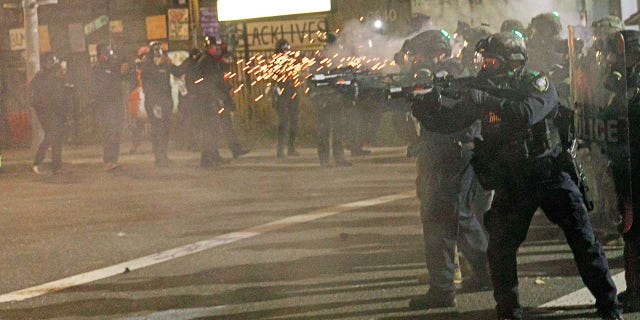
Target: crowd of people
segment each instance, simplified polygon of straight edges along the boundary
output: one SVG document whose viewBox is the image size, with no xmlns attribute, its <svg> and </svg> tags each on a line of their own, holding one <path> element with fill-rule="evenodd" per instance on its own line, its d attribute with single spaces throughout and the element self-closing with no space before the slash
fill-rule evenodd
<svg viewBox="0 0 640 320">
<path fill-rule="evenodd" d="M 472 26 L 460 21 L 457 32 L 467 44 L 458 54 L 448 33 L 431 27 L 406 40 L 393 59 L 404 71 L 434 81 L 436 77 L 475 77 L 475 83 L 454 93 L 436 85 L 419 99 L 409 101 L 411 113 L 420 126 L 420 132 L 409 148 L 408 155 L 417 157 L 416 190 L 420 203 L 426 263 L 430 276 L 428 292 L 409 301 L 409 308 L 420 309 L 456 306 L 456 289 L 454 279 L 458 251 L 469 263 L 473 274 L 465 275 L 462 287 L 466 290 L 493 290 L 498 319 L 523 319 L 523 311 L 518 292 L 517 251 L 525 239 L 534 213 L 539 209 L 564 232 L 583 282 L 595 297 L 597 314 L 605 320 L 622 319 L 622 313 L 640 311 L 640 203 L 638 174 L 630 174 L 640 169 L 639 157 L 638 109 L 640 105 L 640 32 L 625 29 L 619 18 L 606 17 L 593 23 L 594 45 L 588 48 L 569 47 L 574 41 L 561 40 L 562 23 L 554 12 L 534 16 L 526 29 L 521 21 L 506 19 L 497 33 L 488 25 Z M 225 49 L 219 39 L 205 38 L 204 50 L 193 48 L 181 66 L 172 64 L 158 41 L 139 50 L 134 85 L 136 95 L 144 94 L 144 108 L 132 108 L 146 114 L 151 126 L 151 138 L 156 167 L 169 165 L 168 145 L 172 111 L 170 76 L 185 77 L 181 105 L 186 111 L 189 137 L 200 145 L 202 168 L 227 163 L 219 154 L 218 137 L 223 133 L 234 158 L 247 153 L 234 132 L 231 114 L 235 108 L 230 87 L 224 79 Z M 624 245 L 626 292 L 618 294 L 601 244 L 595 235 L 589 216 L 590 203 L 570 152 L 579 137 L 573 126 L 575 92 L 587 94 L 596 91 L 613 98 L 596 97 L 599 118 L 616 120 L 625 117 L 629 124 L 627 136 L 612 140 L 580 142 L 601 144 L 610 160 L 616 188 Z M 110 46 L 99 46 L 93 100 L 104 125 L 104 154 L 105 170 L 117 168 L 120 136 L 123 121 L 121 105 L 117 102 L 120 80 L 133 74 L 117 62 Z M 65 105 L 53 92 L 63 92 L 64 83 L 54 55 L 44 55 L 42 69 L 31 82 L 32 102 L 45 131 L 45 137 L 34 159 L 34 172 L 39 173 L 46 150 L 53 148 L 53 170 L 59 170 Z M 329 87 L 316 89 L 310 96 L 315 105 L 319 161 L 321 166 L 352 166 L 345 156 L 344 145 L 348 107 L 363 102 Z M 296 139 L 300 109 L 296 86 L 286 79 L 273 84 L 272 100 L 279 119 L 276 157 L 297 156 Z M 573 75 L 600 74 L 578 83 L 589 89 L 575 88 L 569 78 L 571 68 Z M 293 49 L 283 38 L 277 42 L 274 55 L 285 54 Z M 359 142 L 351 142 L 352 156 L 367 154 Z M 335 38 L 327 37 L 327 48 L 334 45 Z M 567 113 L 571 121 L 560 122 Z"/>
</svg>

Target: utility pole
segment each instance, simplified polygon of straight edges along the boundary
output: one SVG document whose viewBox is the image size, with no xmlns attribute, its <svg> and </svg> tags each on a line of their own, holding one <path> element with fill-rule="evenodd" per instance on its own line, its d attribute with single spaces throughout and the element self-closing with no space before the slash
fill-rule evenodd
<svg viewBox="0 0 640 320">
<path fill-rule="evenodd" d="M 26 49 L 25 52 L 26 62 L 27 84 L 31 81 L 36 73 L 40 70 L 39 43 L 38 18 L 37 9 L 39 5 L 53 4 L 57 4 L 59 0 L 21 0 L 22 10 L 23 8 Z M 35 149 L 44 136 L 39 122 L 35 117 L 31 117 L 32 126 L 31 143 L 32 149 Z"/>
<path fill-rule="evenodd" d="M 30 81 L 40 68 L 39 49 L 38 15 L 37 11 L 38 5 L 57 4 L 59 0 L 22 0 L 22 4 L 24 19 L 25 38 L 26 46 L 25 54 L 26 60 L 27 82 Z"/>
<path fill-rule="evenodd" d="M 191 28 L 192 46 L 193 48 L 197 48 L 199 47 L 198 42 L 199 20 L 199 0 L 189 0 L 190 15 L 192 23 L 191 24 Z"/>
</svg>

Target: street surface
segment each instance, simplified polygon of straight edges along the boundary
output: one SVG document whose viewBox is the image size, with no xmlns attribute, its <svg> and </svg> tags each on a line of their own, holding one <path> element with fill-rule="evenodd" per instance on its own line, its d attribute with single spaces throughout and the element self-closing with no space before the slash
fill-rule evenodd
<svg viewBox="0 0 640 320">
<path fill-rule="evenodd" d="M 414 191 L 415 161 L 404 156 L 404 148 L 374 148 L 371 155 L 353 159 L 354 167 L 320 168 L 315 148 L 301 149 L 301 157 L 277 159 L 273 149 L 255 150 L 229 164 L 206 170 L 199 167 L 199 153 L 172 150 L 170 168 L 154 168 L 151 153 L 121 156 L 121 167 L 109 173 L 102 170 L 100 147 L 65 148 L 63 158 L 70 173 L 58 176 L 37 176 L 30 171 L 30 151 L 4 150 L 0 181 L 0 319 L 117 319 L 121 320 L 164 319 L 434 319 L 494 320 L 492 292 L 459 292 L 457 308 L 410 311 L 407 300 L 428 290 L 418 204 Z M 520 289 L 527 319 L 596 319 L 592 296 L 585 291 L 561 231 L 537 214 L 519 256 Z M 606 252 L 617 282 L 623 289 L 622 247 L 607 240 Z M 626 315 L 624 319 L 640 319 L 639 313 Z"/>
</svg>

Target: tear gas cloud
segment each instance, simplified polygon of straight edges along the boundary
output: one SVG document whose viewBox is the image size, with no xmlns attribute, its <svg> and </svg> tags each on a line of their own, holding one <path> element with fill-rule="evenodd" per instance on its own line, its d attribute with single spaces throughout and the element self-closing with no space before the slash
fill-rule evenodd
<svg viewBox="0 0 640 320">
<path fill-rule="evenodd" d="M 423 2 L 421 7 L 416 7 L 413 11 L 431 16 L 431 24 L 416 32 L 404 35 L 392 34 L 381 34 L 373 27 L 371 22 L 362 22 L 356 19 L 344 23 L 338 35 L 338 40 L 335 46 L 328 46 L 325 50 L 325 56 L 337 54 L 341 56 L 365 56 L 369 58 L 377 57 L 382 61 L 387 60 L 392 63 L 394 54 L 400 50 L 404 41 L 419 33 L 428 29 L 442 28 L 454 35 L 458 20 L 468 22 L 472 27 L 487 24 L 497 33 L 503 21 L 507 19 L 518 19 L 526 28 L 534 16 L 543 13 L 555 11 L 559 13 L 563 29 L 560 35 L 563 39 L 567 37 L 567 25 L 579 25 L 582 21 L 573 1 L 535 0 L 527 0 L 525 1 L 511 1 L 505 4 L 502 0 L 492 4 L 476 4 L 472 6 L 465 0 L 456 5 L 435 5 L 430 2 Z M 385 72 L 396 72 L 397 68 L 391 65 Z"/>
</svg>

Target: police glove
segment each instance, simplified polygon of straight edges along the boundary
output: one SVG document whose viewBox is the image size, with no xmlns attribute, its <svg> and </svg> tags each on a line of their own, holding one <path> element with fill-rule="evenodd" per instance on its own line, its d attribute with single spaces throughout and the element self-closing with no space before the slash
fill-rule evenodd
<svg viewBox="0 0 640 320">
<path fill-rule="evenodd" d="M 424 90 L 426 92 L 420 92 L 414 95 L 412 99 L 410 104 L 413 116 L 419 120 L 423 120 L 428 118 L 432 112 L 436 112 L 440 110 L 442 106 L 442 98 L 439 92 L 436 88 Z"/>
<path fill-rule="evenodd" d="M 501 109 L 503 104 L 504 100 L 494 96 L 485 91 L 480 90 L 476 89 L 470 89 L 468 94 L 471 101 L 478 106 L 485 106 L 490 108 L 494 110 Z"/>
</svg>

